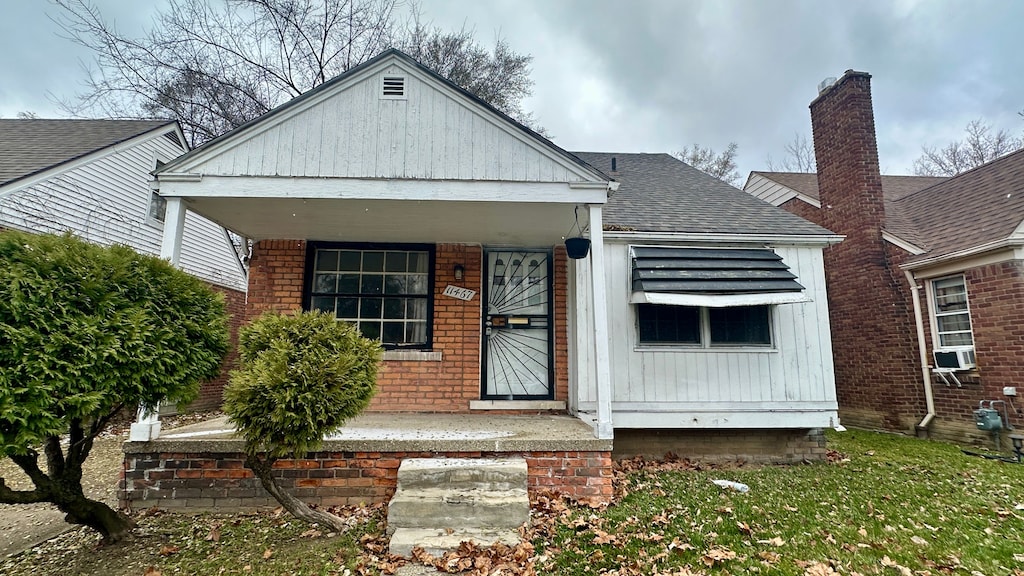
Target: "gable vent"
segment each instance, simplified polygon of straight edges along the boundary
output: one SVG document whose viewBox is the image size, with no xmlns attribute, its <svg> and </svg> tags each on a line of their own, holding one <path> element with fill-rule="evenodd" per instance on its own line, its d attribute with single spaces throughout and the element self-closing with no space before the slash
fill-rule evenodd
<svg viewBox="0 0 1024 576">
<path fill-rule="evenodd" d="M 403 76 L 395 76 L 385 75 L 382 79 L 382 88 L 381 97 L 387 99 L 406 99 L 406 78 Z"/>
</svg>

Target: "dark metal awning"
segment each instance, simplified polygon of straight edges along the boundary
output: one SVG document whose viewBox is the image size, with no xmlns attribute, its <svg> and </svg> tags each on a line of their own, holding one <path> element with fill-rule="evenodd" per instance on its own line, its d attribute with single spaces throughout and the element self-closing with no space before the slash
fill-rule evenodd
<svg viewBox="0 0 1024 576">
<path fill-rule="evenodd" d="M 666 247 L 632 247 L 632 302 L 718 307 L 749 305 L 778 304 L 810 301 L 802 286 L 779 255 L 770 249 L 689 248 Z"/>
</svg>

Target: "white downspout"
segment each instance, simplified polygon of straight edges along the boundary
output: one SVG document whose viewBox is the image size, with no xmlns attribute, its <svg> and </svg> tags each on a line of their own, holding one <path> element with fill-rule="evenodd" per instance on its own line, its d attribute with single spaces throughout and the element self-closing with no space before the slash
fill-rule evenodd
<svg viewBox="0 0 1024 576">
<path fill-rule="evenodd" d="M 920 289 L 911 271 L 904 270 L 908 282 L 912 292 L 913 304 L 917 334 L 920 365 L 925 394 L 927 413 L 917 427 L 919 429 L 926 429 L 936 415 L 931 376 L 929 368 L 922 312 L 920 301 Z"/>
</svg>

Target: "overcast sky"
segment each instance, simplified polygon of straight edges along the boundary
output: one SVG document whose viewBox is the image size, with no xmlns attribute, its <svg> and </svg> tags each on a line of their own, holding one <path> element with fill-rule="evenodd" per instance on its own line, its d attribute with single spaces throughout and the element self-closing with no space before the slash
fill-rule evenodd
<svg viewBox="0 0 1024 576">
<path fill-rule="evenodd" d="M 909 173 L 922 145 L 940 145 L 960 137 L 967 122 L 979 118 L 1019 136 L 1024 130 L 1024 36 L 1024 1 L 921 1 L 775 0 L 771 1 L 593 0 L 423 0 L 424 15 L 442 28 L 471 28 L 485 45 L 500 35 L 518 52 L 533 55 L 534 94 L 525 105 L 563 148 L 575 150 L 634 152 L 672 152 L 694 142 L 721 150 L 731 142 L 738 143 L 740 172 L 766 169 L 766 156 L 782 159 L 784 146 L 798 133 L 810 135 L 809 105 L 821 80 L 853 69 L 871 72 L 881 166 L 885 174 Z M 0 116 L 9 118 L 24 110 L 46 117 L 62 116 L 53 98 L 70 98 L 81 88 L 82 66 L 91 56 L 58 35 L 58 28 L 46 16 L 56 9 L 44 0 L 0 0 Z M 163 0 L 95 0 L 104 15 L 123 30 L 147 26 Z"/>
</svg>

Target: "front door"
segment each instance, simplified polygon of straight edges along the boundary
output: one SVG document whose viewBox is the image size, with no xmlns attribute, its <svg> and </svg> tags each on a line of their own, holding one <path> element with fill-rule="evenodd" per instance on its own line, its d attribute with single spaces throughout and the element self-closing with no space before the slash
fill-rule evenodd
<svg viewBox="0 0 1024 576">
<path fill-rule="evenodd" d="M 551 357 L 552 353 L 552 320 L 551 252 L 547 250 L 515 250 L 496 249 L 485 251 L 487 267 L 485 275 L 485 313 L 483 346 L 484 362 L 482 393 L 484 399 L 528 400 L 553 398 Z"/>
</svg>

